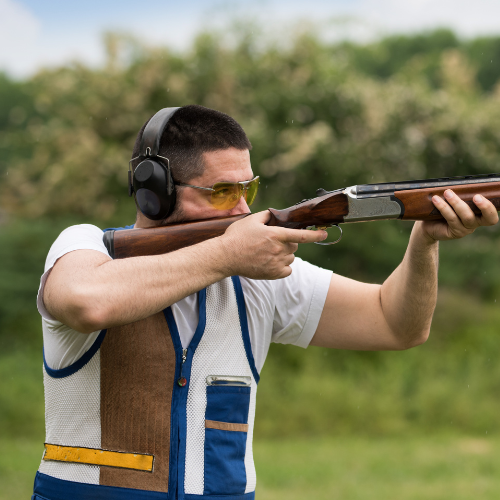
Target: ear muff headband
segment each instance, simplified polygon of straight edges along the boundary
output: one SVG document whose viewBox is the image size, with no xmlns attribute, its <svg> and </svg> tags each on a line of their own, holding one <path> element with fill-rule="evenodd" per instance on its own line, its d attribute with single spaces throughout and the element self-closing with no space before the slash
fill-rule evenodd
<svg viewBox="0 0 500 500">
<path fill-rule="evenodd" d="M 161 137 L 170 119 L 179 107 L 165 108 L 156 113 L 150 120 L 144 129 L 140 145 L 140 153 L 139 158 L 144 157 L 146 158 L 137 166 L 133 172 L 129 171 L 129 196 L 134 192 L 137 204 L 142 213 L 151 220 L 160 220 L 169 216 L 174 211 L 176 196 L 174 181 L 172 176 L 168 159 L 158 155 Z"/>
<path fill-rule="evenodd" d="M 140 152 L 141 156 L 156 157 L 158 154 L 161 137 L 171 117 L 180 107 L 173 107 L 171 108 L 164 108 L 156 113 L 149 121 L 145 128 L 141 139 Z"/>
</svg>

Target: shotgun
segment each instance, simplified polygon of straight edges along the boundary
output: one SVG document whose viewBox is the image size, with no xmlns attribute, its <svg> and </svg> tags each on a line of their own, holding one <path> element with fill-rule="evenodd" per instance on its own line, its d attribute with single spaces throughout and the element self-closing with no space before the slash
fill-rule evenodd
<svg viewBox="0 0 500 500">
<path fill-rule="evenodd" d="M 478 216 L 481 212 L 472 201 L 474 194 L 480 194 L 492 202 L 496 209 L 500 211 L 500 173 L 481 175 L 421 180 L 401 182 L 358 185 L 332 191 L 318 189 L 315 198 L 304 200 L 289 208 L 283 210 L 269 209 L 271 217 L 267 225 L 299 229 L 314 227 L 324 228 L 343 223 L 395 219 L 414 221 L 443 220 L 442 216 L 432 203 L 432 196 L 437 195 L 442 197 L 445 190 L 451 188 Z M 116 259 L 136 256 L 153 255 L 171 252 L 223 234 L 229 225 L 249 214 L 223 217 L 143 229 L 134 229 L 105 232 L 103 239 L 111 257 Z"/>
</svg>

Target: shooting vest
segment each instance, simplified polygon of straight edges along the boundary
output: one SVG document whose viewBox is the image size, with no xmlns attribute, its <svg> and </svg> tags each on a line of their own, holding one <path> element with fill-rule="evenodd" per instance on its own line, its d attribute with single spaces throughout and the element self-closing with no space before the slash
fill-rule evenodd
<svg viewBox="0 0 500 500">
<path fill-rule="evenodd" d="M 44 361 L 44 377 L 46 408 L 46 442 L 44 456 L 35 480 L 33 500 L 138 500 L 253 499 L 256 481 L 252 452 L 252 441 L 257 383 L 259 379 L 252 354 L 243 293 L 239 278 L 233 277 L 214 284 L 199 292 L 199 324 L 190 345 L 183 350 L 174 317 L 170 308 L 135 323 L 102 331 L 90 350 L 74 364 L 59 370 L 52 370 Z"/>
</svg>

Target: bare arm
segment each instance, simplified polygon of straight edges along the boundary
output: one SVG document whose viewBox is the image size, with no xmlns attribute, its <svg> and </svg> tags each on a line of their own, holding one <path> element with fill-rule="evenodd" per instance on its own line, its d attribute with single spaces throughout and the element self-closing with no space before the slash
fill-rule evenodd
<svg viewBox="0 0 500 500">
<path fill-rule="evenodd" d="M 334 275 L 331 282 L 324 309 L 315 336 L 310 344 L 328 347 L 361 350 L 391 350 L 404 349 L 423 343 L 428 336 L 437 295 L 438 240 L 460 238 L 471 233 L 480 225 L 492 225 L 498 222 L 498 215 L 494 206 L 482 196 L 473 199 L 482 212 L 482 216 L 478 217 L 449 189 L 445 194 L 447 202 L 437 196 L 433 201 L 436 207 L 441 211 L 447 222 L 435 222 L 415 223 L 405 257 L 398 267 L 382 285 L 372 285 L 358 282 Z"/>
<path fill-rule="evenodd" d="M 126 324 L 145 318 L 189 295 L 228 276 L 241 275 L 256 279 L 278 279 L 290 274 L 295 251 L 299 242 L 322 241 L 327 233 L 295 230 L 265 226 L 270 214 L 266 211 L 246 218 L 232 225 L 223 236 L 165 255 L 138 257 L 114 260 L 94 250 L 79 250 L 66 254 L 56 262 L 46 282 L 43 299 L 45 306 L 51 315 L 63 323 L 80 332 L 87 333 L 109 327 Z"/>
</svg>

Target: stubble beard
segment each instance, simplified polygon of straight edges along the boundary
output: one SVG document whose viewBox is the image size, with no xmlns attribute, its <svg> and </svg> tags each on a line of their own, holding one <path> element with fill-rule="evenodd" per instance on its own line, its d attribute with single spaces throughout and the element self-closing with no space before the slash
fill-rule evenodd
<svg viewBox="0 0 500 500">
<path fill-rule="evenodd" d="M 176 223 L 186 222 L 187 218 L 185 213 L 181 205 L 177 199 L 177 202 L 173 212 L 171 215 L 161 221 L 160 225 L 168 225 Z"/>
</svg>

